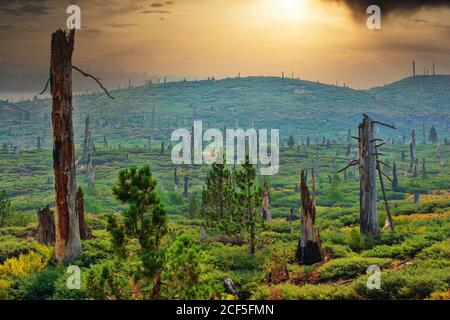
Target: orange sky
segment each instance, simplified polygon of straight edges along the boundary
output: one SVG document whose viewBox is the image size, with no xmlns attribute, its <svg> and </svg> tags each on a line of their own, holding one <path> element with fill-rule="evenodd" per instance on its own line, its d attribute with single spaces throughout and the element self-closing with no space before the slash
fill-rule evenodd
<svg viewBox="0 0 450 320">
<path fill-rule="evenodd" d="M 104 1 L 91 0 L 87 1 L 71 1 L 80 5 L 82 16 L 81 29 L 78 33 L 74 59 L 77 65 L 83 67 L 184 77 L 202 78 L 213 75 L 217 78 L 237 75 L 280 75 L 283 70 L 288 76 L 292 72 L 303 79 L 332 83 L 336 81 L 357 88 L 365 88 L 390 82 L 409 75 L 411 60 L 415 58 L 419 72 L 435 63 L 438 73 L 450 73 L 450 10 L 440 8 L 419 10 L 407 15 L 395 14 L 382 18 L 383 30 L 371 31 L 366 28 L 364 16 L 355 18 L 344 5 L 337 4 L 333 1 L 307 0 L 193 0 L 155 1 L 127 0 Z M 65 10 L 70 1 L 27 1 L 16 0 L 0 8 L 0 69 L 17 72 L 47 69 L 50 33 L 59 27 L 64 27 L 67 16 Z"/>
</svg>

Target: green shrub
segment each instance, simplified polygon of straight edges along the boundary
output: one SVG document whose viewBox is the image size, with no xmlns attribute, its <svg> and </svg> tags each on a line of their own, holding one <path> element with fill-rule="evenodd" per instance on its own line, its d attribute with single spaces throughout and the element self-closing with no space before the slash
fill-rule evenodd
<svg viewBox="0 0 450 320">
<path fill-rule="evenodd" d="M 22 254 L 26 254 L 35 247 L 35 243 L 25 240 L 16 239 L 12 237 L 6 236 L 8 237 L 0 237 L 0 264 L 4 262 L 5 260 L 10 258 L 17 257 Z"/>
<path fill-rule="evenodd" d="M 344 286 L 324 285 L 310 285 L 298 286 L 290 284 L 280 284 L 272 287 L 264 286 L 258 288 L 252 298 L 259 300 L 267 299 L 272 300 L 352 300 L 358 297 L 351 287 Z"/>
<path fill-rule="evenodd" d="M 332 244 L 324 243 L 326 244 L 322 244 L 322 249 L 330 252 L 333 258 L 342 258 L 347 257 L 350 253 L 351 255 L 352 251 L 349 246 L 336 244 Z"/>
<path fill-rule="evenodd" d="M 366 272 L 367 268 L 371 265 L 378 265 L 381 269 L 390 265 L 391 261 L 390 259 L 370 258 L 351 257 L 349 258 L 344 258 L 332 260 L 328 262 L 323 265 L 318 269 L 320 276 L 321 280 L 348 279 L 353 278 Z"/>
<path fill-rule="evenodd" d="M 406 239 L 404 242 L 397 245 L 383 245 L 377 246 L 369 250 L 362 253 L 362 256 L 367 257 L 381 257 L 400 259 L 405 259 L 409 257 L 412 257 L 421 250 L 429 246 L 435 242 L 434 240 L 422 236 Z"/>
<path fill-rule="evenodd" d="M 409 274 L 406 272 L 399 271 L 395 272 L 390 271 L 381 273 L 381 289 L 369 289 L 366 284 L 367 280 L 367 276 L 364 276 L 357 280 L 353 285 L 354 290 L 364 299 L 381 299 L 385 300 L 392 299 L 424 299 L 430 296 L 434 292 L 448 290 L 448 283 L 443 282 L 437 274 L 432 274 L 428 271 L 422 270 L 425 272 L 418 274 Z"/>
<path fill-rule="evenodd" d="M 20 289 L 20 295 L 19 299 L 30 300 L 44 300 L 49 299 L 53 296 L 57 279 L 62 275 L 62 270 L 53 267 L 49 267 L 41 272 L 32 273 L 26 278 L 22 281 L 22 285 Z"/>
</svg>

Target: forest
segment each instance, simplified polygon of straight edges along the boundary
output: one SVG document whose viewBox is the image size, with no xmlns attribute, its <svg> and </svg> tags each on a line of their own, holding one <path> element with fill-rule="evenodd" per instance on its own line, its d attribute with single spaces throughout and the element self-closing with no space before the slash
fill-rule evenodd
<svg viewBox="0 0 450 320">
<path fill-rule="evenodd" d="M 218 80 L 168 82 L 164 80 L 120 88 L 72 96 L 71 79 L 72 71 L 99 81 L 72 64 L 74 34 L 57 31 L 53 35 L 48 88 L 53 98 L 36 98 L 17 102 L 0 100 L 0 300 L 27 300 L 142 300 L 146 299 L 207 300 L 356 300 L 425 299 L 448 300 L 450 296 L 450 188 L 449 75 L 415 75 L 381 87 L 363 90 L 284 77 L 237 77 Z M 280 128 L 279 172 L 272 176 L 261 175 L 261 166 L 248 163 L 200 165 L 171 163 L 171 152 L 175 145 L 169 134 L 178 127 L 192 130 L 193 122 L 200 119 L 205 128 Z"/>
</svg>

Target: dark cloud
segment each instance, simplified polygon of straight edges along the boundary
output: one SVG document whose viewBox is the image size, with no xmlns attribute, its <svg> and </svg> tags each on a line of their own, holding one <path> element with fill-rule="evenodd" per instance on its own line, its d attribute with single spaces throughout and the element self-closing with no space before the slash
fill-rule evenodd
<svg viewBox="0 0 450 320">
<path fill-rule="evenodd" d="M 150 6 L 154 8 L 157 8 L 165 6 L 164 5 L 164 4 L 156 2 L 154 4 L 153 2 Z"/>
<path fill-rule="evenodd" d="M 147 14 L 169 14 L 172 12 L 165 10 L 142 10 L 144 11 L 140 11 L 140 13 Z"/>
<path fill-rule="evenodd" d="M 422 8 L 445 7 L 450 7 L 450 0 L 320 0 L 326 2 L 331 2 L 340 3 L 346 5 L 353 13 L 355 17 L 365 16 L 366 14 L 367 7 L 371 5 L 377 5 L 380 7 L 382 14 L 386 15 L 395 14 L 410 14 L 415 12 Z"/>
<path fill-rule="evenodd" d="M 430 27 L 435 28 L 442 29 L 446 29 L 450 31 L 450 24 L 447 24 L 435 22 L 424 19 L 414 19 L 413 21 L 417 23 L 423 24 Z"/>
<path fill-rule="evenodd" d="M 48 12 L 51 8 L 47 6 L 45 1 L 40 1 L 32 0 L 28 1 L 22 0 L 0 0 L 0 11 L 10 15 L 17 16 L 24 16 L 29 15 L 33 16 L 42 15 L 48 15 Z"/>
<path fill-rule="evenodd" d="M 138 24 L 130 23 L 113 23 L 109 25 L 111 26 L 109 27 L 118 28 L 123 28 L 135 26 L 138 26 Z"/>
</svg>

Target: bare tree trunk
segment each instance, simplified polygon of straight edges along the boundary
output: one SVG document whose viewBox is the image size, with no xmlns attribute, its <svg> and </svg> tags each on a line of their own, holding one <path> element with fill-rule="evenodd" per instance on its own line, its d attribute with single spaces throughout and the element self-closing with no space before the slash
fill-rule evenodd
<svg viewBox="0 0 450 320">
<path fill-rule="evenodd" d="M 87 116 L 85 122 L 84 138 L 83 145 L 83 152 L 84 156 L 87 156 L 90 148 L 91 146 L 91 140 L 90 123 L 89 116 Z"/>
<path fill-rule="evenodd" d="M 398 190 L 398 179 L 397 166 L 395 161 L 393 164 L 393 169 L 392 186 L 393 190 L 396 191 Z"/>
<path fill-rule="evenodd" d="M 185 176 L 184 179 L 184 186 L 183 197 L 187 198 L 188 196 L 189 183 L 189 179 L 188 176 Z"/>
<path fill-rule="evenodd" d="M 179 181 L 178 168 L 175 167 L 174 172 L 174 189 L 177 190 L 178 190 L 179 186 Z"/>
<path fill-rule="evenodd" d="M 263 193 L 263 202 L 262 206 L 263 218 L 265 221 L 271 221 L 272 219 L 271 212 L 270 212 L 269 193 L 269 186 L 267 180 L 264 180 Z"/>
<path fill-rule="evenodd" d="M 56 201 L 56 232 L 55 253 L 56 257 L 59 262 L 72 260 L 78 257 L 81 252 L 81 245 L 79 227 L 79 219 L 76 210 L 76 183 L 75 152 L 73 138 L 72 107 L 72 55 L 74 47 L 74 41 L 75 31 L 71 30 L 69 36 L 63 30 L 59 30 L 52 34 L 50 71 L 51 83 L 53 139 L 54 141 L 53 149 Z"/>
<path fill-rule="evenodd" d="M 301 203 L 302 207 L 301 218 L 301 235 L 296 254 L 297 259 L 301 264 L 310 265 L 322 261 L 323 259 L 320 246 L 320 237 L 319 233 L 315 228 L 315 220 L 316 212 L 314 194 L 312 197 L 307 186 L 304 172 L 302 169 L 301 176 Z M 314 184 L 314 170 L 312 170 L 313 180 L 313 186 Z"/>
<path fill-rule="evenodd" d="M 54 213 L 50 209 L 48 205 L 46 208 L 40 209 L 38 211 L 38 217 L 37 238 L 38 242 L 48 245 L 54 245 L 55 241 L 55 230 Z"/>
<path fill-rule="evenodd" d="M 85 240 L 90 239 L 92 235 L 92 232 L 85 222 L 84 213 L 84 198 L 82 189 L 79 186 L 76 199 L 76 207 L 79 219 L 80 239 Z"/>
<path fill-rule="evenodd" d="M 415 131 L 413 128 L 411 132 L 410 149 L 410 154 L 411 165 L 410 167 L 412 171 L 416 162 L 416 142 Z"/>
<path fill-rule="evenodd" d="M 376 179 L 376 173 L 377 167 L 375 141 L 373 129 L 374 125 L 373 120 L 366 116 L 365 115 L 363 121 L 359 126 L 359 154 L 360 158 L 359 162 L 360 166 L 360 228 L 361 234 L 374 236 L 378 234 L 379 230 L 377 210 Z"/>
</svg>

